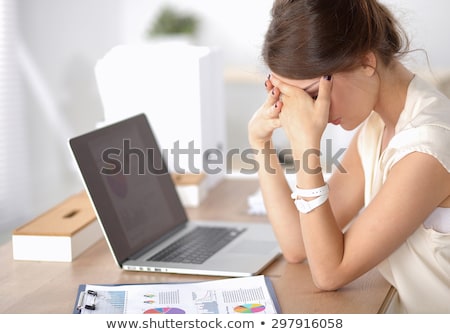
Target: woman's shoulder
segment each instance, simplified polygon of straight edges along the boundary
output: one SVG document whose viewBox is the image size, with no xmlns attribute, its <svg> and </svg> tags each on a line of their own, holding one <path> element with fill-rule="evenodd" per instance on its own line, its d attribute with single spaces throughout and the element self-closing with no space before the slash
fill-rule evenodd
<svg viewBox="0 0 450 334">
<path fill-rule="evenodd" d="M 415 77 L 411 83 L 408 92 L 408 96 L 405 104 L 405 108 L 400 117 L 396 127 L 396 132 L 394 136 L 391 140 L 383 155 L 381 163 L 385 168 L 389 169 L 398 161 L 410 153 L 419 152 L 431 155 L 438 160 L 445 169 L 450 172 L 450 127 L 450 101 L 447 97 L 421 78 Z"/>
<path fill-rule="evenodd" d="M 396 128 L 396 133 L 413 128 L 417 128 L 430 125 L 438 126 L 450 129 L 450 99 L 427 81 L 416 75 L 410 84 L 404 108 L 399 118 Z"/>
</svg>

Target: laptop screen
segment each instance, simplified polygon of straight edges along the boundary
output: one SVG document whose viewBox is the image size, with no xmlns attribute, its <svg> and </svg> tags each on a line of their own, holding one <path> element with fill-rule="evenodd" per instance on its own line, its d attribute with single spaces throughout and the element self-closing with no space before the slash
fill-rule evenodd
<svg viewBox="0 0 450 334">
<path fill-rule="evenodd" d="M 154 243 L 165 234 L 171 231 L 187 222 L 187 217 L 163 158 L 159 147 L 145 115 L 141 114 L 106 127 L 98 129 L 70 140 L 70 144 L 86 186 L 90 194 L 100 220 L 118 262 L 121 263 L 146 247 Z"/>
</svg>

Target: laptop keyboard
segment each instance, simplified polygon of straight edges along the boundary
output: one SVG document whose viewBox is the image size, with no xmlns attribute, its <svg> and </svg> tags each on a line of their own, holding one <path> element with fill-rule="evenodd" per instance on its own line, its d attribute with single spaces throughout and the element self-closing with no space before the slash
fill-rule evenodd
<svg viewBox="0 0 450 334">
<path fill-rule="evenodd" d="M 243 232 L 245 229 L 214 227 L 197 227 L 171 244 L 167 247 L 151 257 L 147 261 L 169 262 L 201 264 Z"/>
</svg>

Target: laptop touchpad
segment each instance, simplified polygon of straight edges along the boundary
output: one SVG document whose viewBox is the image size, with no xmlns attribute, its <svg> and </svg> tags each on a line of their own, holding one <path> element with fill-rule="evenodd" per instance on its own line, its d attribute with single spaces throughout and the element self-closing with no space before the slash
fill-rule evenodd
<svg viewBox="0 0 450 334">
<path fill-rule="evenodd" d="M 247 240 L 243 240 L 238 243 L 231 249 L 230 248 L 230 252 L 235 253 L 261 254 L 262 253 L 272 251 L 277 245 L 276 243 L 269 241 Z"/>
</svg>

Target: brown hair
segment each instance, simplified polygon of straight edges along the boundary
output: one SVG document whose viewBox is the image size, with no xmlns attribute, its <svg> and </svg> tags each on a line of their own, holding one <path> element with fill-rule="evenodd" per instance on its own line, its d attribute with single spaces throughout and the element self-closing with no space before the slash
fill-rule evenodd
<svg viewBox="0 0 450 334">
<path fill-rule="evenodd" d="M 273 72 L 291 79 L 308 79 L 349 70 L 362 64 L 363 58 L 371 50 L 386 66 L 394 59 L 407 52 L 409 45 L 408 39 L 390 11 L 383 5 L 374 0 L 275 0 L 272 9 L 272 20 L 266 34 L 262 52 L 263 60 Z"/>
</svg>

